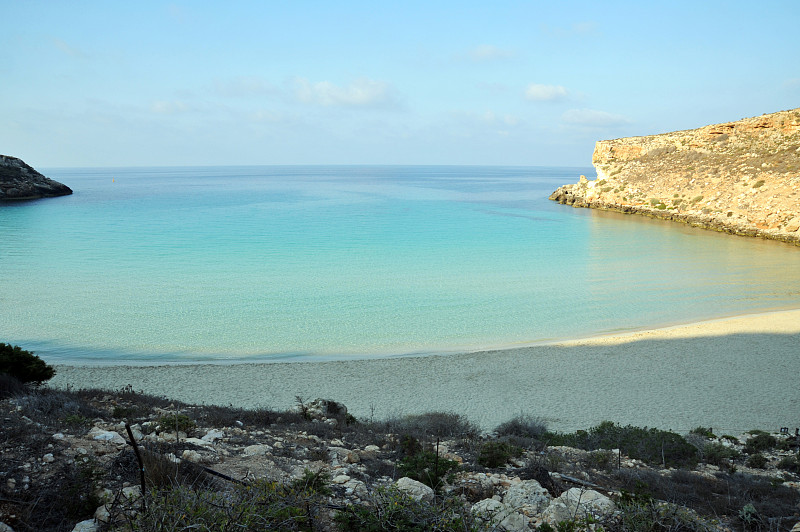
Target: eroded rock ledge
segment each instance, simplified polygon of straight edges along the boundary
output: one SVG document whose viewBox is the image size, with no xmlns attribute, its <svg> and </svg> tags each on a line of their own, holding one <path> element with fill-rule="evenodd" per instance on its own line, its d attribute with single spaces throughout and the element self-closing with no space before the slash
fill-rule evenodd
<svg viewBox="0 0 800 532">
<path fill-rule="evenodd" d="M 72 190 L 67 186 L 46 177 L 20 159 L 0 154 L 0 200 L 22 200 L 61 196 L 72 194 Z"/>
<path fill-rule="evenodd" d="M 592 182 L 581 175 L 579 183 L 561 186 L 549 198 L 568 205 L 639 214 L 681 222 L 700 227 L 739 235 L 754 236 L 800 244 L 800 108 L 702 128 L 641 137 L 633 137 L 597 142 L 593 156 L 598 178 Z"/>
</svg>

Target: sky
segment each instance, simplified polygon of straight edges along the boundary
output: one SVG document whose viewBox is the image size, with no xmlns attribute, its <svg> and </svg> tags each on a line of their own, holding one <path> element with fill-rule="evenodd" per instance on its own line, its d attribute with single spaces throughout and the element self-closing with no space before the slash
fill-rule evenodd
<svg viewBox="0 0 800 532">
<path fill-rule="evenodd" d="M 333 1 L 138 2 L 0 0 L 5 25 L 0 35 L 0 153 L 19 157 L 35 167 L 94 167 L 295 164 L 427 164 L 589 166 L 595 141 L 687 129 L 800 107 L 800 4 L 796 1 L 563 1 Z"/>
</svg>

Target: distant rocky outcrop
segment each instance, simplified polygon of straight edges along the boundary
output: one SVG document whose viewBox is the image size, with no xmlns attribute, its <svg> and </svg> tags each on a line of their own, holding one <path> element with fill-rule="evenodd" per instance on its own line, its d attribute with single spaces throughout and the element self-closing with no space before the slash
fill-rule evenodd
<svg viewBox="0 0 800 532">
<path fill-rule="evenodd" d="M 556 190 L 549 198 L 563 204 L 639 214 L 683 222 L 691 225 L 740 235 L 755 236 L 800 244 L 800 108 L 702 128 L 641 137 L 633 137 L 597 142 L 593 156 L 598 179 L 591 181 L 582 176 L 577 184 L 565 185 Z"/>
<path fill-rule="evenodd" d="M 67 186 L 46 177 L 20 159 L 0 154 L 0 200 L 22 200 L 61 196 L 72 194 L 72 190 Z"/>
</svg>

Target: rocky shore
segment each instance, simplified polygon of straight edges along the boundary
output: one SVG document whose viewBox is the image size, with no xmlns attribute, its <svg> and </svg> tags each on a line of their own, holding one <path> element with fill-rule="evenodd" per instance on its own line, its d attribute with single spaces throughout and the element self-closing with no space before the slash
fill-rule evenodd
<svg viewBox="0 0 800 532">
<path fill-rule="evenodd" d="M 598 141 L 592 158 L 598 178 L 591 181 L 582 176 L 577 184 L 564 185 L 552 193 L 550 199 L 568 205 L 638 214 L 686 223 L 690 225 L 739 235 L 754 236 L 800 244 L 800 108 L 696 129 L 648 136 Z"/>
<path fill-rule="evenodd" d="M 800 530 L 800 465 L 793 431 L 716 436 L 711 429 L 699 428 L 684 437 L 667 432 L 606 424 L 571 435 L 549 433 L 539 419 L 520 416 L 485 434 L 456 413 L 432 413 L 378 421 L 354 418 L 341 403 L 327 400 L 299 401 L 293 409 L 281 412 L 192 405 L 141 394 L 129 388 L 117 391 L 90 390 L 78 391 L 38 390 L 0 401 L 2 465 L 0 469 L 0 530 L 223 530 L 555 530 L 585 530 L 600 526 L 605 530 Z M 217 515 L 226 525 L 211 528 Z M 248 521 L 256 511 L 261 525 Z M 636 523 L 653 525 L 649 528 L 635 528 Z"/>
<path fill-rule="evenodd" d="M 67 186 L 46 177 L 20 159 L 0 154 L 0 200 L 26 200 L 60 196 L 72 194 L 72 190 Z"/>
</svg>

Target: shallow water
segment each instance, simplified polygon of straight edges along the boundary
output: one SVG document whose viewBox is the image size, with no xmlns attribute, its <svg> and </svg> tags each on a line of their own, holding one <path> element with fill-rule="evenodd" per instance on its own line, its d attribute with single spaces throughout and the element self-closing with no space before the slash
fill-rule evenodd
<svg viewBox="0 0 800 532">
<path fill-rule="evenodd" d="M 74 196 L 0 205 L 0 340 L 25 346 L 49 361 L 64 363 L 106 363 L 364 358 L 521 345 L 800 305 L 800 248 L 786 244 L 725 235 L 661 221 L 566 207 L 546 200 L 553 189 L 593 170 L 585 168 L 501 167 L 313 167 L 132 168 L 128 169 L 51 169 L 44 173 L 74 188 Z"/>
</svg>

